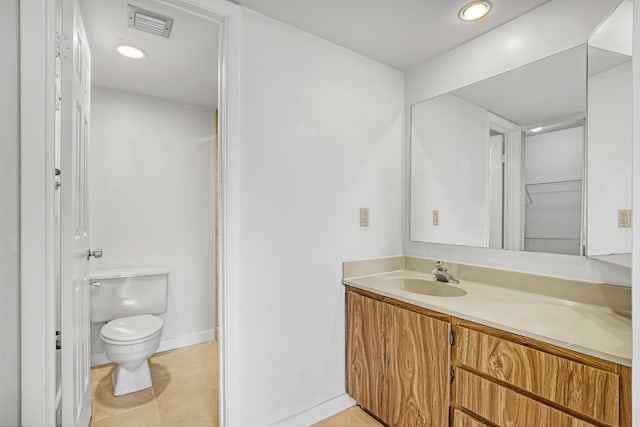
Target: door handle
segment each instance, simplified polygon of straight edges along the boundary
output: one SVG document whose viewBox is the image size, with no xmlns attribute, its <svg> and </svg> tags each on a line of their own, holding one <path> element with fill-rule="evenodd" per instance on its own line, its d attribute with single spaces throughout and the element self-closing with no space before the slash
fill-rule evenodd
<svg viewBox="0 0 640 427">
<path fill-rule="evenodd" d="M 103 254 L 103 250 L 102 249 L 98 249 L 90 250 L 92 249 L 87 249 L 87 259 L 88 261 L 91 257 L 98 258 L 102 258 Z"/>
</svg>

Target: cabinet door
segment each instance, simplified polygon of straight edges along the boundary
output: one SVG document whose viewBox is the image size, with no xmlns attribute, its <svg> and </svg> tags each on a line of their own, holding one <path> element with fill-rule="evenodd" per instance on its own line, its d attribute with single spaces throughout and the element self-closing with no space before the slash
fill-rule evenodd
<svg viewBox="0 0 640 427">
<path fill-rule="evenodd" d="M 390 305 L 390 334 L 388 347 L 390 394 L 390 425 L 394 427 L 410 426 L 415 427 L 443 427 L 448 425 L 450 382 L 450 347 L 449 340 L 450 324 L 445 322 Z"/>
<path fill-rule="evenodd" d="M 386 343 L 386 327 L 390 305 L 363 296 L 349 291 L 347 297 L 347 392 L 360 404 L 383 421 L 387 423 L 389 411 L 388 406 L 389 400 L 387 376 Z"/>
</svg>

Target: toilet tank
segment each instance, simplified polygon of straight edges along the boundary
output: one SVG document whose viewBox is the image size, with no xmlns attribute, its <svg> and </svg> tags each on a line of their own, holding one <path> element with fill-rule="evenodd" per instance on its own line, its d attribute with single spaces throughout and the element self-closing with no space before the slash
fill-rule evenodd
<svg viewBox="0 0 640 427">
<path fill-rule="evenodd" d="M 167 307 L 168 281 L 170 269 L 163 267 L 141 267 L 137 268 L 127 268 L 96 271 L 89 274 L 90 286 L 90 322 L 106 322 L 118 318 L 144 314 L 160 314 L 165 312 Z"/>
</svg>

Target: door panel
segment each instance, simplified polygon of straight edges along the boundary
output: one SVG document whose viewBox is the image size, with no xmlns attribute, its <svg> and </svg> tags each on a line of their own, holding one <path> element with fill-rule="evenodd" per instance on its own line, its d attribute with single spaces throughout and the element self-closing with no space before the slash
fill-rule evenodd
<svg viewBox="0 0 640 427">
<path fill-rule="evenodd" d="M 390 425 L 396 427 L 446 427 L 449 421 L 450 363 L 450 346 L 449 341 L 450 323 L 438 320 L 394 306 L 389 306 L 391 315 L 390 334 L 388 350 L 389 357 L 390 405 Z"/>
<path fill-rule="evenodd" d="M 89 314 L 88 264 L 87 253 L 89 246 L 88 219 L 88 195 L 87 174 L 89 147 L 90 101 L 90 52 L 77 0 L 63 0 L 63 33 L 61 38 L 62 80 L 61 128 L 62 132 L 60 156 L 61 174 L 60 201 L 60 257 L 61 279 L 60 288 L 61 310 L 62 354 L 61 378 L 62 382 L 62 421 L 65 426 L 87 426 L 91 417 Z"/>
<path fill-rule="evenodd" d="M 387 375 L 386 346 L 386 322 L 388 317 L 389 305 L 349 291 L 347 295 L 347 392 L 359 403 L 383 421 L 388 423 L 389 401 Z"/>
</svg>

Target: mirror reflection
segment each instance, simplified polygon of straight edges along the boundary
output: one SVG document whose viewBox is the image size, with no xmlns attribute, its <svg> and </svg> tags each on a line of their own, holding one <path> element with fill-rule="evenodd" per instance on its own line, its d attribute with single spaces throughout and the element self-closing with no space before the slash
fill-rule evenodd
<svg viewBox="0 0 640 427">
<path fill-rule="evenodd" d="M 596 30 L 586 44 L 551 56 L 510 71 L 413 105 L 411 112 L 411 240 L 416 241 L 515 250 L 581 255 L 626 265 L 631 262 L 631 185 L 632 77 L 631 72 L 632 0 L 624 0 Z"/>
<path fill-rule="evenodd" d="M 632 79 L 631 54 L 633 1 L 625 0 L 594 33 L 588 43 L 588 143 L 587 256 L 629 266 L 631 262 L 632 236 L 630 223 L 632 200 L 631 184 L 632 126 Z"/>
<path fill-rule="evenodd" d="M 584 125 L 586 114 L 586 44 L 443 95 L 413 105 L 411 115 L 411 240 L 505 249 L 581 254 L 583 221 Z"/>
</svg>

